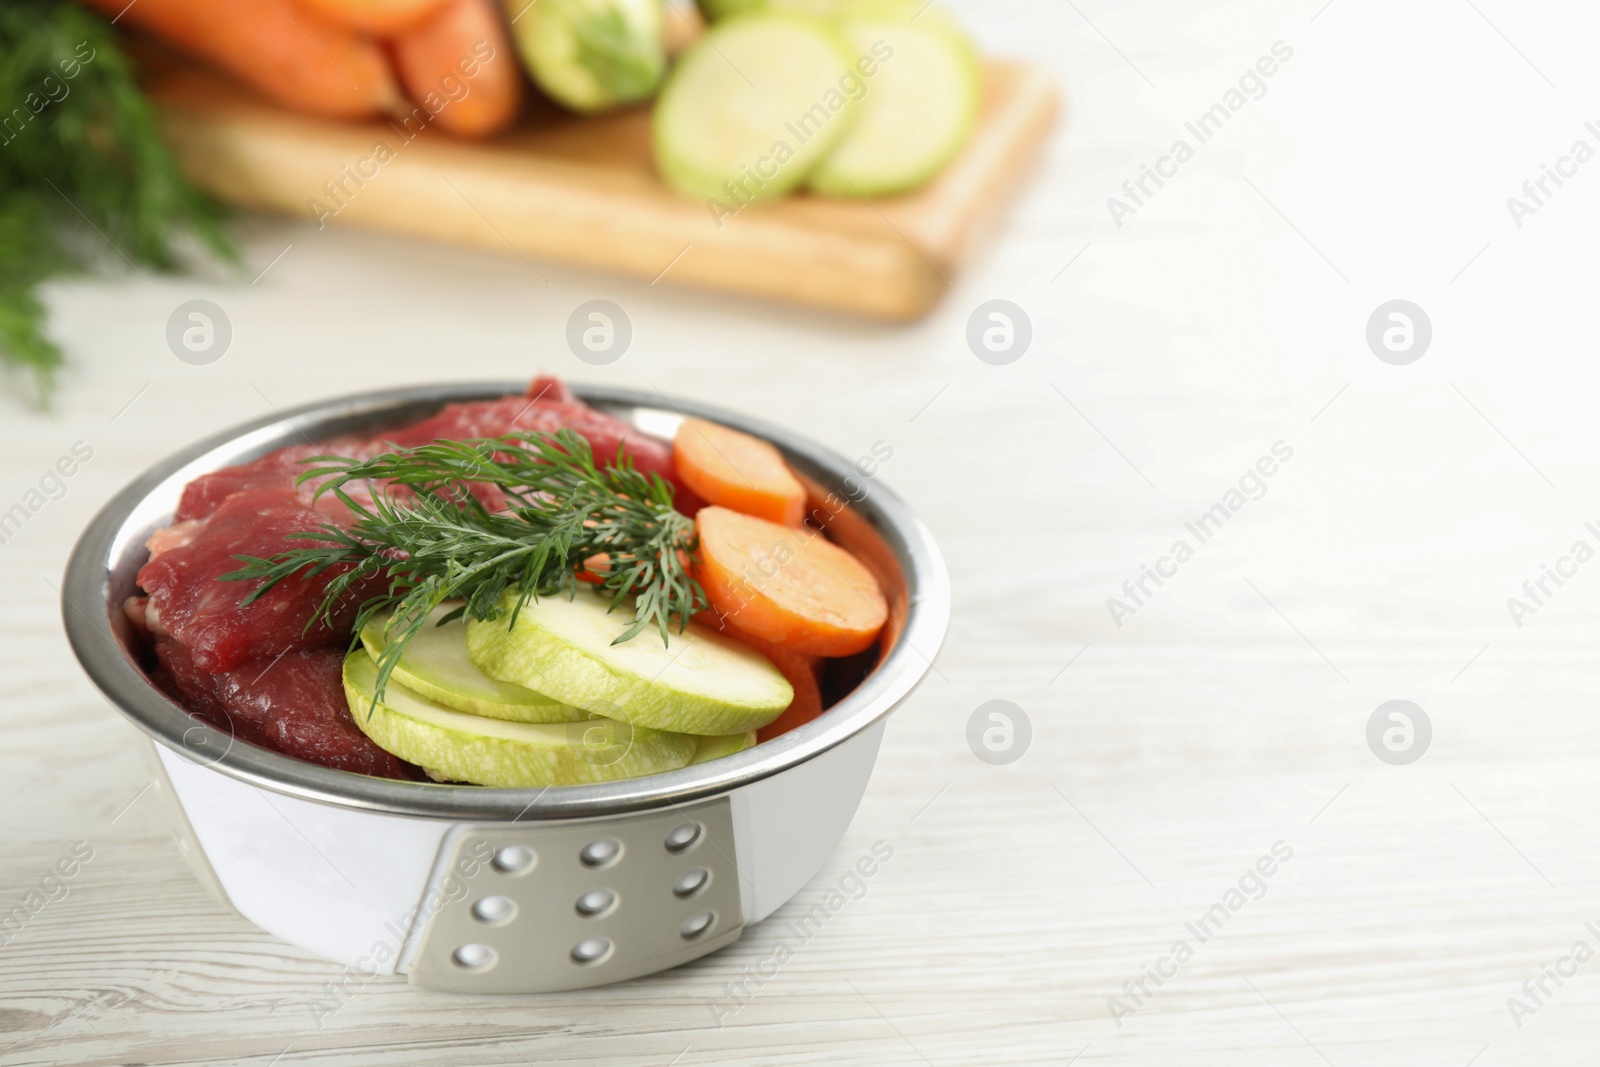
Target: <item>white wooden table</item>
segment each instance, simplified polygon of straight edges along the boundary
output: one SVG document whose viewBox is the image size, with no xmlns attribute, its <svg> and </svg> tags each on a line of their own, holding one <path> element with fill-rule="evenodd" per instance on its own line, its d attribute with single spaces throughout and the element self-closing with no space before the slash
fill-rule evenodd
<svg viewBox="0 0 1600 1067">
<path fill-rule="evenodd" d="M 0 511 L 82 440 L 94 454 L 0 551 L 0 915 L 22 906 L 30 917 L 0 949 L 0 1062 L 8 1064 L 986 1064 L 1557 1064 L 1590 1062 L 1600 1006 L 1600 963 L 1562 962 L 1600 919 L 1600 735 L 1595 714 L 1600 561 L 1578 566 L 1518 627 L 1506 604 L 1600 520 L 1592 317 L 1600 165 L 1579 166 L 1517 227 L 1505 201 L 1593 134 L 1595 12 L 1572 4 L 1320 2 L 1065 4 L 1008 0 L 967 10 L 988 45 L 1054 62 L 1068 88 L 1072 119 L 999 241 L 926 323 L 890 330 L 649 286 L 468 251 L 270 220 L 250 220 L 248 278 L 75 281 L 50 291 L 56 330 L 75 362 L 51 416 L 5 404 L 0 422 Z M 882 476 L 929 520 L 952 563 L 956 618 L 936 672 L 891 723 L 872 785 L 841 851 L 792 907 L 808 908 L 873 841 L 889 842 L 894 859 L 720 1029 L 709 1005 L 770 950 L 786 912 L 713 958 L 638 982 L 568 995 L 467 1001 L 373 980 L 318 1028 L 311 1005 L 341 970 L 280 943 L 215 905 L 186 871 L 149 796 L 133 733 L 82 678 L 63 643 L 54 588 L 72 539 L 106 497 L 149 463 L 203 434 L 302 401 L 388 382 L 529 375 L 542 369 L 589 381 L 655 385 L 783 422 L 854 455 L 881 438 L 895 448 Z M 1293 52 L 1236 112 L 1118 225 L 1107 206 L 1281 41 Z M 633 348 L 609 368 L 580 364 L 562 340 L 571 309 L 596 296 L 617 301 L 633 319 Z M 213 366 L 180 364 L 163 339 L 171 310 L 196 296 L 221 304 L 235 330 L 231 350 Z M 994 297 L 1027 309 L 1033 345 L 1017 363 L 988 366 L 966 347 L 968 314 Z M 980 762 L 964 739 L 974 708 L 1012 700 L 1031 717 L 1032 747 L 1008 767 Z M 1406 367 L 1380 361 L 1364 339 L 1372 310 L 1397 297 L 1426 309 L 1432 346 Z M 1368 717 L 1392 698 L 1424 708 L 1434 736 L 1419 762 L 1389 766 L 1367 747 Z M 1294 452 L 1202 545 L 1187 528 L 1279 442 Z M 1106 603 L 1158 562 L 1170 575 L 1119 622 Z M 75 848 L 93 855 L 60 884 L 43 880 Z M 1275 846 L 1291 856 L 1258 882 L 1245 875 Z M 1185 538 L 1193 558 L 1161 562 Z"/>
</svg>

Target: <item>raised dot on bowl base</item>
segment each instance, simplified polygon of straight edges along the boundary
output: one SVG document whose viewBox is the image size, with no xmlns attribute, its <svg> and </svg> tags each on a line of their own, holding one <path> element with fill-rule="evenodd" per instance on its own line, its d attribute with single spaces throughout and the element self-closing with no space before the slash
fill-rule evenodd
<svg viewBox="0 0 1600 1067">
<path fill-rule="evenodd" d="M 709 931 L 715 925 L 716 917 L 714 912 L 708 911 L 697 914 L 686 921 L 680 929 L 680 935 L 686 940 L 694 940 Z"/>
<path fill-rule="evenodd" d="M 682 875 L 673 886 L 673 894 L 681 899 L 686 899 L 695 895 L 707 884 L 710 878 L 710 872 L 704 868 L 696 868 Z"/>
<path fill-rule="evenodd" d="M 516 913 L 516 903 L 509 898 L 504 896 L 489 896 L 476 901 L 471 908 L 472 916 L 481 923 L 499 924 L 509 921 Z"/>
<path fill-rule="evenodd" d="M 532 850 L 524 846 L 513 845 L 503 847 L 497 850 L 492 861 L 493 867 L 502 873 L 511 874 L 523 874 L 535 865 L 536 857 Z"/>
<path fill-rule="evenodd" d="M 497 955 L 493 949 L 486 945 L 480 944 L 469 944 L 458 947 L 452 954 L 452 961 L 458 966 L 468 970 L 481 970 L 490 966 L 496 961 Z"/>
<path fill-rule="evenodd" d="M 592 918 L 600 916 L 608 912 L 616 902 L 616 893 L 608 888 L 600 888 L 586 893 L 577 900 L 575 910 L 581 915 L 587 918 Z"/>
<path fill-rule="evenodd" d="M 605 938 L 590 938 L 582 941 L 571 950 L 571 959 L 580 964 L 590 964 L 598 962 L 610 954 L 611 942 Z"/>
<path fill-rule="evenodd" d="M 664 846 L 669 852 L 678 853 L 685 851 L 699 840 L 702 830 L 698 823 L 688 822 L 676 827 L 667 834 L 664 840 Z"/>
<path fill-rule="evenodd" d="M 613 838 L 601 838 L 587 845 L 580 851 L 579 858 L 584 865 L 593 868 L 602 867 L 613 861 L 621 852 L 621 844 Z"/>
</svg>

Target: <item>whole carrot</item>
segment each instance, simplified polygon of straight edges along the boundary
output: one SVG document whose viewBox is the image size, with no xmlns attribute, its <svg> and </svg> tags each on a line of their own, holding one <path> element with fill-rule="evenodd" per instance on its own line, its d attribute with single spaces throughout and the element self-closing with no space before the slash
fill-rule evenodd
<svg viewBox="0 0 1600 1067">
<path fill-rule="evenodd" d="M 292 0 L 138 0 L 130 6 L 126 0 L 86 0 L 90 6 L 146 30 L 180 48 L 225 69 L 273 99 L 300 111 L 339 117 L 361 117 L 395 109 L 401 99 L 384 54 L 372 40 L 330 24 Z"/>
<path fill-rule="evenodd" d="M 523 85 L 520 67 L 499 13 L 491 0 L 449 0 L 436 14 L 393 41 L 393 53 L 400 78 L 410 96 L 427 111 L 442 129 L 465 136 L 486 136 L 507 127 L 516 117 L 522 101 Z"/>
<path fill-rule="evenodd" d="M 382 37 L 391 36 L 408 30 L 436 11 L 447 0 L 299 0 L 303 6 L 323 16 L 328 22 L 354 30 Z"/>
</svg>

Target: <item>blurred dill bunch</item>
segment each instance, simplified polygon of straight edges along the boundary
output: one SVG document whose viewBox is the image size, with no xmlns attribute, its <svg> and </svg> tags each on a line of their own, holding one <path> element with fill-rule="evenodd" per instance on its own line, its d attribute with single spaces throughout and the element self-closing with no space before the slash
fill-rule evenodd
<svg viewBox="0 0 1600 1067">
<path fill-rule="evenodd" d="M 3 0 L 0 4 L 0 363 L 12 369 L 10 382 L 31 380 L 35 402 L 48 405 L 63 356 L 45 332 L 46 314 L 36 290 L 45 279 L 88 267 L 97 257 L 95 244 L 109 244 L 131 267 L 170 271 L 180 267 L 174 241 L 186 233 L 224 260 L 237 262 L 237 253 L 223 226 L 223 209 L 186 182 L 160 136 L 154 111 L 134 80 L 133 70 L 107 20 L 66 0 Z"/>
</svg>

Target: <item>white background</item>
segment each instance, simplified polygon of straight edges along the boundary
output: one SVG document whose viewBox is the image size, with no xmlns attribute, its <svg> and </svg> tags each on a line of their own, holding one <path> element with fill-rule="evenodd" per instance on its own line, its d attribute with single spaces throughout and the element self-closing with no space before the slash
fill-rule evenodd
<svg viewBox="0 0 1600 1067">
<path fill-rule="evenodd" d="M 1600 561 L 1592 562 L 1518 628 L 1505 603 L 1597 521 L 1593 254 L 1600 161 L 1590 162 L 1519 229 L 1505 204 L 1600 119 L 1591 51 L 1600 18 L 1583 5 L 1487 1 L 1126 4 L 1002 1 L 959 5 L 986 49 L 1047 63 L 1063 84 L 1067 116 L 999 235 L 923 323 L 887 328 L 539 264 L 548 284 L 518 259 L 271 219 L 248 219 L 248 277 L 83 280 L 50 289 L 55 332 L 74 360 L 52 414 L 0 408 L 0 510 L 80 439 L 96 456 L 1 552 L 0 912 L 13 906 L 77 840 L 96 850 L 70 889 L 0 951 L 0 1062 L 332 1062 L 899 1063 L 1509 1064 L 1589 1062 L 1600 999 L 1592 963 L 1517 1027 L 1506 1004 L 1600 920 L 1594 648 Z M 854 456 L 881 439 L 896 450 L 881 477 L 925 515 L 952 562 L 957 616 L 936 672 L 891 723 L 874 783 L 838 858 L 796 902 L 805 909 L 876 839 L 891 842 L 896 858 L 721 1031 L 705 1006 L 778 936 L 759 927 L 716 958 L 616 989 L 520 1001 L 460 1001 L 375 982 L 317 1031 L 307 1001 L 338 970 L 278 943 L 212 904 L 187 873 L 148 797 L 131 730 L 93 693 L 64 648 L 53 590 L 72 539 L 104 499 L 145 466 L 202 435 L 307 400 L 397 382 L 531 375 L 542 370 L 594 382 L 654 386 L 779 421 Z M 1295 450 L 1267 488 L 1120 629 L 1105 603 L 1278 440 Z M 1281 39 L 1294 57 L 1151 201 L 1117 227 L 1105 204 Z M 1137 1015 L 1115 1026 L 1106 1005 L 1280 839 L 1295 856 Z M 580 364 L 562 340 L 570 310 L 596 296 L 620 303 L 634 323 L 632 350 L 606 369 Z M 1014 700 L 1032 718 L 1033 747 L 1013 766 L 986 766 L 966 748 L 967 717 L 989 699 Z M 166 349 L 167 316 L 195 296 L 224 307 L 235 339 L 220 363 L 188 367 Z M 1412 766 L 1386 766 L 1366 746 L 1367 718 L 1388 699 L 1416 701 L 1433 722 L 1432 748 Z M 1016 364 L 986 366 L 965 345 L 968 314 L 993 297 L 1027 309 L 1035 340 Z M 1381 363 L 1365 345 L 1367 316 L 1396 297 L 1416 302 L 1432 319 L 1432 347 L 1408 367 Z"/>
</svg>

